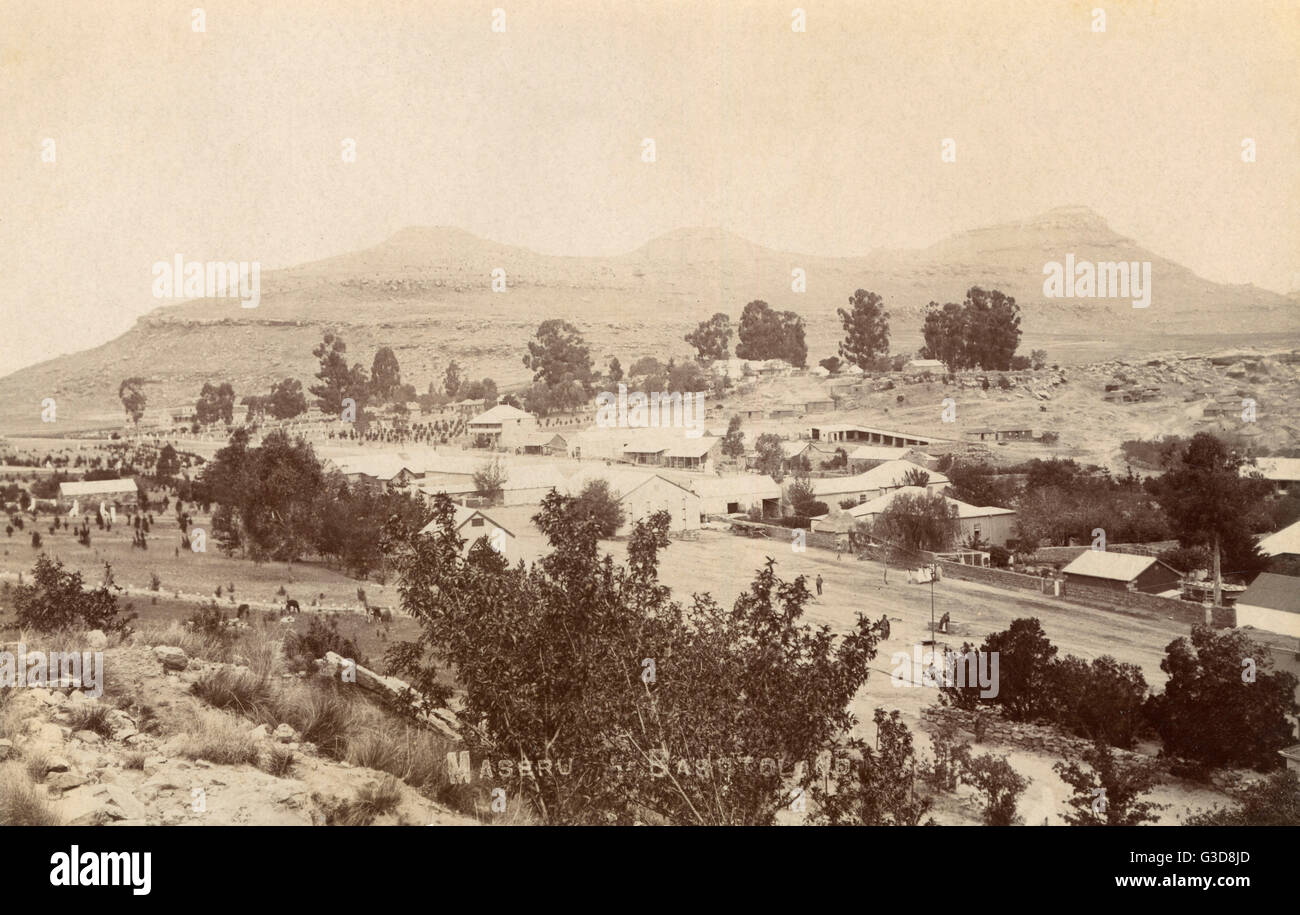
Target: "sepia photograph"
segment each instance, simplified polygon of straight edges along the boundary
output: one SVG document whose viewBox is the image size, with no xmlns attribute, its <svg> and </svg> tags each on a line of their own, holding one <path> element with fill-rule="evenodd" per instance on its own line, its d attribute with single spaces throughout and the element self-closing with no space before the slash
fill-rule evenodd
<svg viewBox="0 0 1300 915">
<path fill-rule="evenodd" d="M 550 827 L 823 827 L 728 834 L 755 847 L 798 834 L 920 879 L 944 828 L 972 827 L 979 859 L 932 859 L 961 885 L 1013 855 L 1048 884 L 1076 856 L 1087 886 L 1226 891 L 1287 883 L 1276 827 L 1300 827 L 1300 10 L 1295 0 L 649 0 L 304 0 L 2 2 L 0 9 L 0 822 L 7 847 L 38 845 L 22 883 L 167 899 L 191 856 L 245 842 L 258 867 L 329 864 L 328 830 L 288 833 L 266 827 L 506 826 L 483 850 Z M 361 855 L 409 841 L 402 830 L 367 830 Z"/>
</svg>

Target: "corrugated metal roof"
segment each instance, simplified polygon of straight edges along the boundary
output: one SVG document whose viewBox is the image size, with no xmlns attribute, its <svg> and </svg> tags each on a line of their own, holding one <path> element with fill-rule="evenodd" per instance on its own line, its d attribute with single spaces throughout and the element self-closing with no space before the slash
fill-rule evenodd
<svg viewBox="0 0 1300 915">
<path fill-rule="evenodd" d="M 1274 556 L 1286 554 L 1300 554 L 1300 520 L 1259 540 L 1258 545 L 1260 552 L 1268 556 Z"/>
<path fill-rule="evenodd" d="M 132 492 L 138 492 L 138 486 L 134 478 L 90 481 L 72 481 L 60 483 L 60 495 L 66 497 L 73 497 L 85 495 L 99 495 Z"/>
<path fill-rule="evenodd" d="M 1238 599 L 1238 605 L 1246 605 L 1300 614 L 1300 578 L 1264 572 L 1260 574 Z"/>
<path fill-rule="evenodd" d="M 1156 557 L 1088 549 L 1062 570 L 1066 574 L 1071 574 L 1127 582 L 1134 579 L 1157 561 Z"/>
</svg>

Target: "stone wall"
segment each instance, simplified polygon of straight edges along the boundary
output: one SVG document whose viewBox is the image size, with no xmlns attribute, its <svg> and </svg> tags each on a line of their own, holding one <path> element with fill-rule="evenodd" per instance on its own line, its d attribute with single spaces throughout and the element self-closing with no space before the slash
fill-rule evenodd
<svg viewBox="0 0 1300 915">
<path fill-rule="evenodd" d="M 1007 721 L 995 708 L 979 712 L 984 717 L 984 741 L 1014 746 L 1018 748 L 1062 758 L 1078 757 L 1092 746 L 1091 741 L 1066 734 L 1051 726 Z M 938 705 L 933 705 L 922 709 L 922 720 L 934 730 L 947 722 L 970 734 L 974 733 L 975 712 Z M 1155 763 L 1163 768 L 1166 762 L 1118 748 L 1111 748 L 1117 759 L 1133 762 Z"/>
</svg>

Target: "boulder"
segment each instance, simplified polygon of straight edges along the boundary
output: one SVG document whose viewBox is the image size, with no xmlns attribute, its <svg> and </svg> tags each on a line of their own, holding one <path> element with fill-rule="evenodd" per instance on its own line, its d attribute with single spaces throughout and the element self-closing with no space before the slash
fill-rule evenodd
<svg viewBox="0 0 1300 915">
<path fill-rule="evenodd" d="M 107 647 L 108 641 L 107 637 L 103 631 L 99 629 L 93 629 L 86 633 L 86 643 L 91 650 L 102 650 Z"/>
<path fill-rule="evenodd" d="M 171 670 L 180 671 L 185 670 L 190 660 L 182 649 L 172 646 L 155 646 L 154 651 L 155 656 L 162 664 L 165 670 Z"/>
<path fill-rule="evenodd" d="M 84 785 L 65 792 L 56 809 L 70 825 L 92 825 L 110 821 L 133 820 L 145 820 L 147 813 L 146 807 L 121 786 L 104 782 L 104 784 Z"/>
<path fill-rule="evenodd" d="M 282 723 L 277 726 L 272 734 L 275 740 L 281 743 L 290 743 L 297 739 L 297 733 L 291 726 L 286 723 Z"/>
<path fill-rule="evenodd" d="M 63 792 L 76 788 L 87 783 L 88 779 L 84 776 L 74 772 L 69 771 L 51 774 L 44 783 L 52 790 Z"/>
</svg>

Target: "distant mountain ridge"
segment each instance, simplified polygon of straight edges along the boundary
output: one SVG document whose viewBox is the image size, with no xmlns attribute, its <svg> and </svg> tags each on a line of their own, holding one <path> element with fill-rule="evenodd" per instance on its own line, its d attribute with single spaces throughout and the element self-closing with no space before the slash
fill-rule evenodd
<svg viewBox="0 0 1300 915">
<path fill-rule="evenodd" d="M 685 228 L 666 233 L 623 255 L 597 257 L 548 255 L 480 238 L 459 228 L 407 227 L 374 247 L 262 274 L 261 307 L 242 310 L 236 300 L 203 299 L 164 305 L 141 317 L 129 332 L 97 348 L 40 363 L 0 379 L 0 422 L 27 424 L 43 396 L 59 397 L 60 415 L 81 420 L 120 415 L 116 392 L 121 379 L 135 374 L 148 378 L 150 402 L 159 405 L 192 401 L 205 381 L 230 380 L 240 396 L 263 391 L 286 374 L 306 379 L 316 370 L 311 350 L 327 327 L 341 332 L 354 359 L 368 366 L 377 346 L 393 346 L 406 378 L 422 390 L 454 358 L 474 377 L 491 376 L 504 385 L 529 379 L 520 357 L 538 322 L 551 317 L 568 318 L 584 332 L 598 361 L 687 353 L 682 334 L 717 310 L 738 319 L 745 302 L 758 298 L 806 317 L 811 362 L 834 353 L 842 333 L 835 312 L 858 287 L 881 293 L 889 310 L 895 351 L 914 351 L 927 302 L 960 301 L 969 286 L 995 287 L 1017 298 L 1025 334 L 1157 334 L 1297 330 L 1296 299 L 1249 286 L 1216 284 L 1112 231 L 1102 217 L 1086 207 L 1061 207 L 1026 220 L 963 231 L 922 249 L 878 250 L 856 257 L 831 257 L 774 251 L 719 228 Z M 1151 307 L 1135 310 L 1129 300 L 1044 298 L 1043 265 L 1069 254 L 1080 260 L 1152 262 Z M 508 292 L 491 291 L 492 270 L 505 269 Z M 795 268 L 807 274 L 807 292 L 791 291 Z"/>
</svg>

